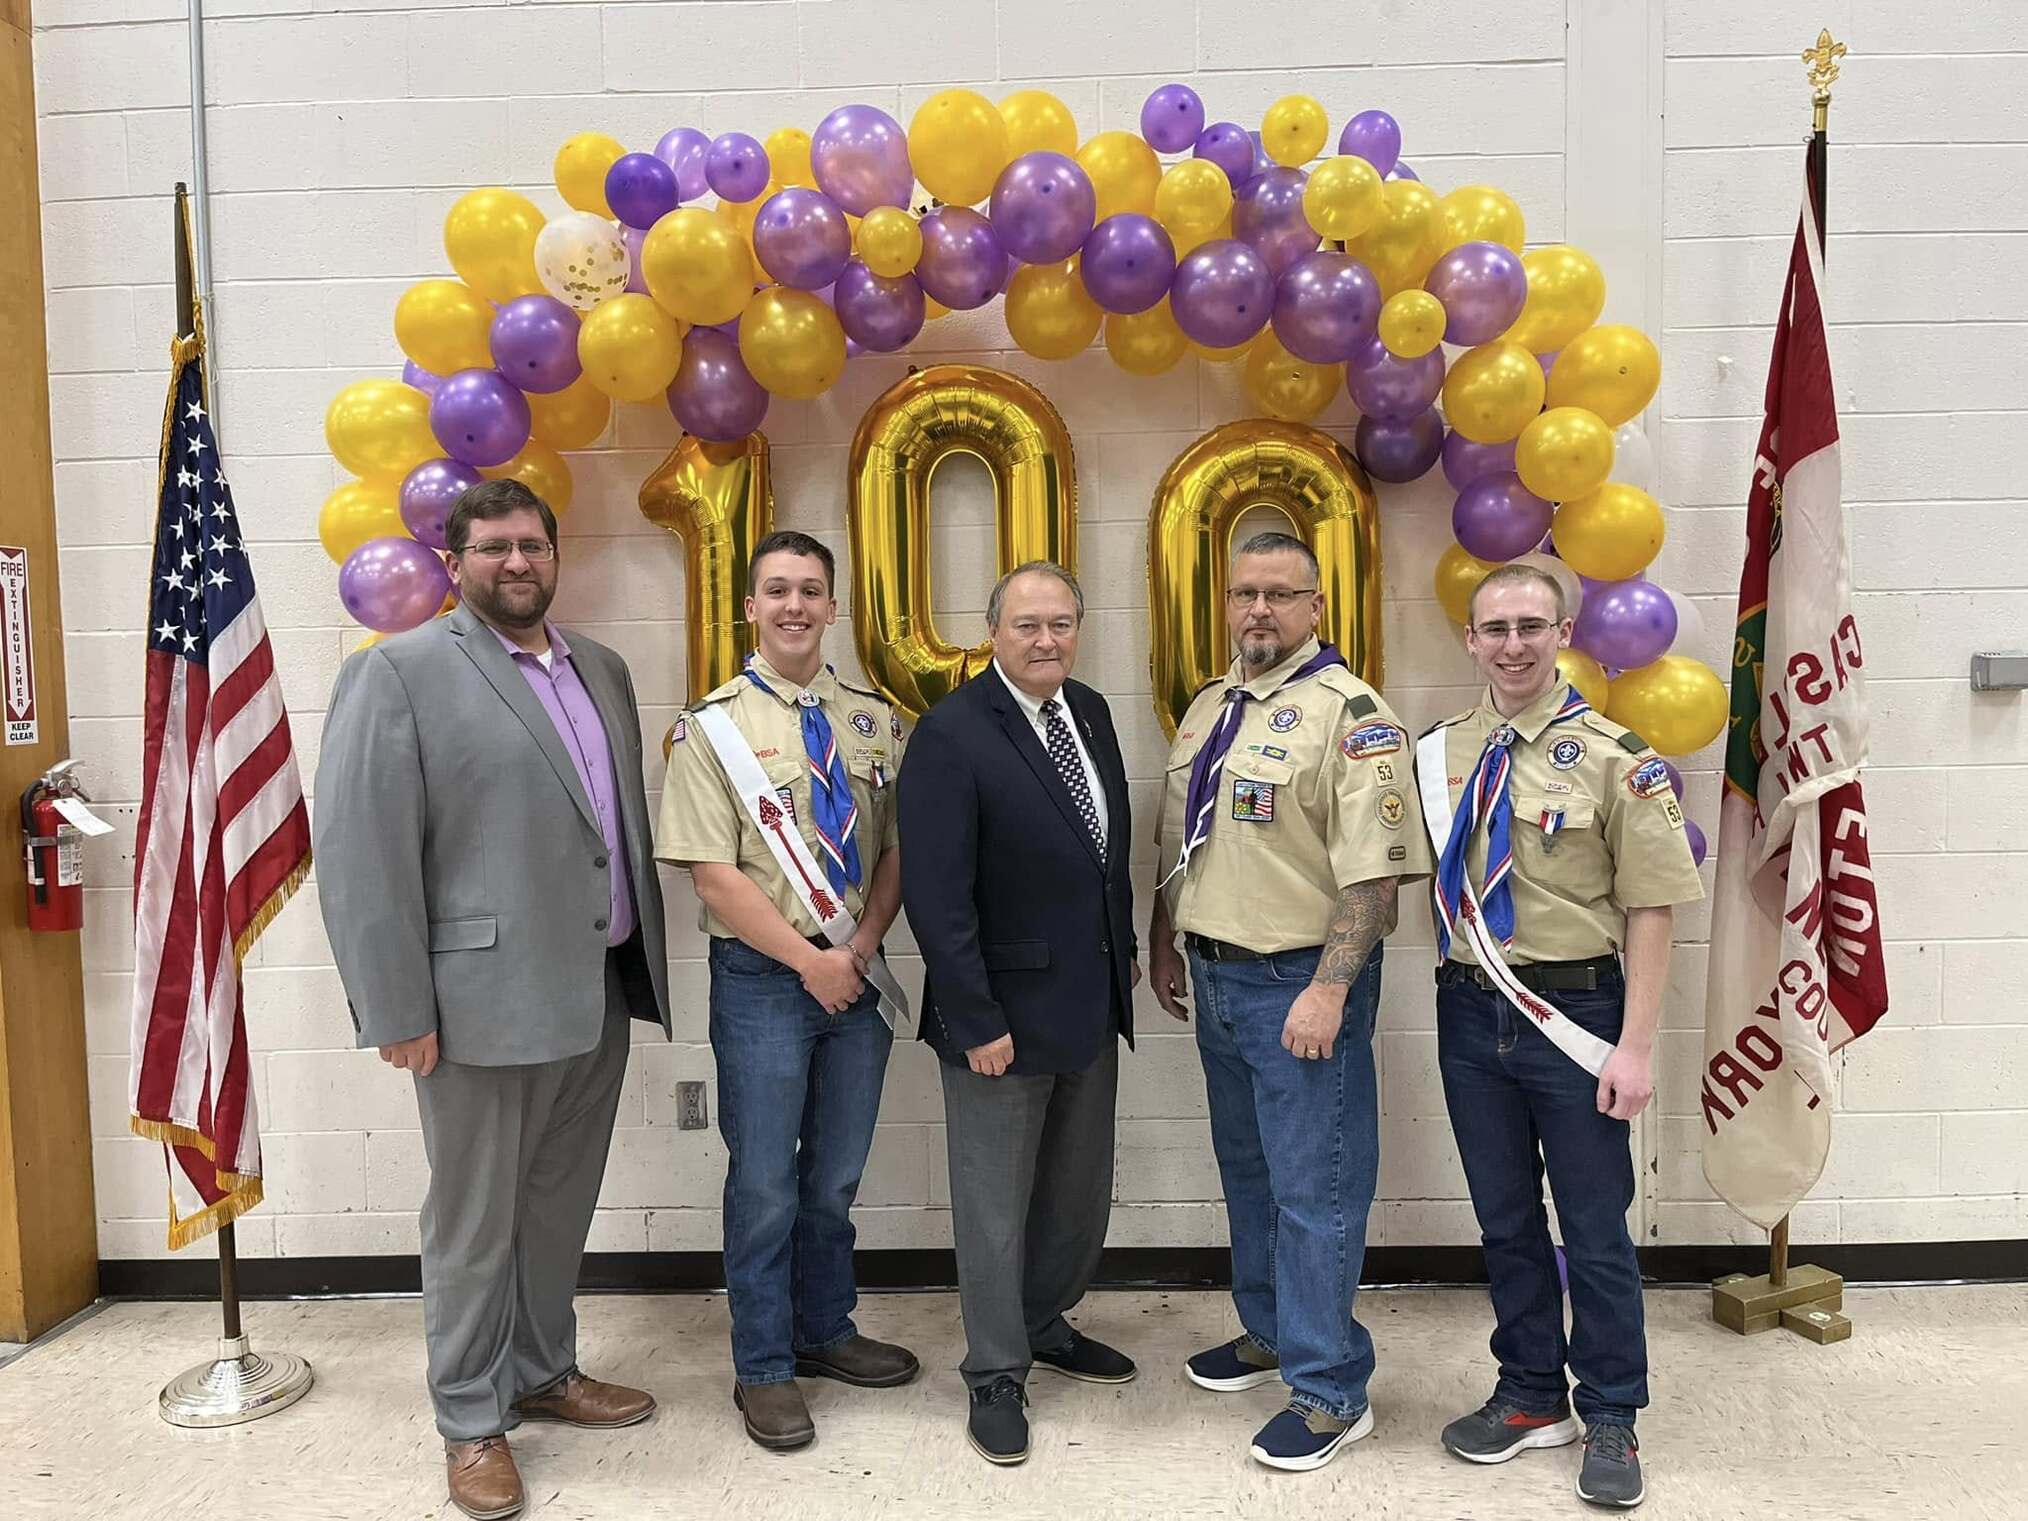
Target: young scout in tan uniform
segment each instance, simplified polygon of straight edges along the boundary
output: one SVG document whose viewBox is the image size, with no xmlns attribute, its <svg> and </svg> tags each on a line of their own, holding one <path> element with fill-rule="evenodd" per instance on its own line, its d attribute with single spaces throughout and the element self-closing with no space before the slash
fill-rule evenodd
<svg viewBox="0 0 2028 1521">
<path fill-rule="evenodd" d="M 1483 1240 L 1497 1322 L 1492 1341 L 1500 1378 L 1485 1407 L 1446 1426 L 1442 1442 L 1454 1454 L 1482 1464 L 1577 1440 L 1565 1369 L 1577 1377 L 1576 1410 L 1588 1429 L 1577 1494 L 1596 1505 L 1636 1506 L 1645 1494 L 1632 1426 L 1648 1395 L 1639 1264 L 1624 1219 L 1635 1192 L 1628 1124 L 1652 1096 L 1652 1049 L 1671 943 L 1671 906 L 1702 896 L 1667 767 L 1639 736 L 1591 709 L 1556 670 L 1556 654 L 1571 638 L 1560 586 L 1538 570 L 1512 565 L 1492 572 L 1475 591 L 1466 642 L 1488 684 L 1480 704 L 1439 727 L 1448 796 L 1457 815 L 1437 868 L 1438 938 L 1448 952 L 1438 971 L 1439 1056 L 1446 1097 Z M 1485 930 L 1522 989 L 1549 1008 L 1525 1012 L 1489 978 L 1457 914 L 1466 870 L 1482 910 Z M 1560 1277 L 1540 1193 L 1546 1169 L 1568 1262 L 1571 1331 L 1566 1345 Z M 1596 1074 L 1544 1034 L 1559 1013 L 1577 1042 L 1592 1042 Z M 1421 753 L 1434 757 L 1436 730 Z"/>
<path fill-rule="evenodd" d="M 833 556 L 807 535 L 783 532 L 764 538 L 752 560 L 746 615 L 757 626 L 760 650 L 740 676 L 709 693 L 701 706 L 720 706 L 763 771 L 771 796 L 744 803 L 698 713 L 685 714 L 674 727 L 657 831 L 657 856 L 691 869 L 710 943 L 710 1036 L 717 1068 L 719 1125 L 729 1153 L 722 1228 L 738 1403 L 749 1435 L 766 1448 L 793 1448 L 813 1440 L 814 1426 L 794 1376 L 822 1376 L 872 1388 L 906 1383 L 920 1370 L 913 1353 L 856 1334 L 851 1208 L 871 1144 L 892 1037 L 867 971 L 900 904 L 894 780 L 904 749 L 899 719 L 880 695 L 839 679 L 823 661 L 822 636 L 836 618 Z M 794 826 L 825 880 L 799 892 L 763 837 L 755 814 Z M 833 894 L 858 924 L 847 945 L 831 946 L 811 908 Z"/>
<path fill-rule="evenodd" d="M 1204 1388 L 1236 1391 L 1281 1378 L 1290 1388 L 1290 1405 L 1257 1433 L 1249 1450 L 1262 1464 L 1299 1471 L 1323 1466 L 1343 1444 L 1372 1431 L 1366 1388 L 1375 1364 L 1371 1338 L 1352 1314 L 1378 1162 L 1377 1099 L 1371 1040 L 1381 973 L 1380 939 L 1396 922 L 1398 881 L 1431 871 L 1406 735 L 1389 707 L 1315 636 L 1322 605 L 1315 555 L 1288 534 L 1261 534 L 1242 544 L 1232 566 L 1226 616 L 1239 653 L 1229 673 L 1200 692 L 1181 722 L 1170 754 L 1158 819 L 1162 889 L 1150 922 L 1151 983 L 1164 1009 L 1182 1017 L 1186 966 L 1173 937 L 1184 934 L 1214 1141 L 1230 1217 L 1235 1303 L 1246 1334 L 1188 1359 L 1187 1376 Z"/>
</svg>

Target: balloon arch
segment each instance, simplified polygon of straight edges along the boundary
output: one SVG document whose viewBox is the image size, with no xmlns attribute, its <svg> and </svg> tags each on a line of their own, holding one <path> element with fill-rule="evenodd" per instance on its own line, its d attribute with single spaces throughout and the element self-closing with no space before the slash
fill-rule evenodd
<svg viewBox="0 0 2028 1521">
<path fill-rule="evenodd" d="M 1482 184 L 1436 193 L 1402 159 L 1398 124 L 1378 109 L 1352 116 L 1327 159 L 1328 115 L 1315 98 L 1292 94 L 1269 107 L 1258 130 L 1211 121 L 1193 89 L 1169 83 L 1147 97 L 1138 134 L 1111 130 L 1082 141 L 1070 110 L 1050 93 L 1023 89 L 998 104 L 963 88 L 931 96 L 906 128 L 871 105 L 841 105 L 809 132 L 785 126 L 766 139 L 677 127 L 644 153 L 597 132 L 572 136 L 555 155 L 555 185 L 572 211 L 551 220 L 515 190 L 473 189 L 449 209 L 443 239 L 456 278 L 420 281 L 396 303 L 394 333 L 408 361 L 401 379 L 362 379 L 339 392 L 325 415 L 330 450 L 354 476 L 326 501 L 318 522 L 348 613 L 382 634 L 420 624 L 446 606 L 442 529 L 457 494 L 483 477 L 519 477 L 561 512 L 572 494 L 566 452 L 602 436 L 614 402 L 665 402 L 693 444 L 735 458 L 776 400 L 808 400 L 835 384 L 853 353 L 903 351 L 929 321 L 1001 298 L 1009 335 L 1029 355 L 1064 360 L 1100 341 L 1123 371 L 1157 375 L 1185 357 L 1243 365 L 1248 401 L 1264 419 L 1299 425 L 1320 414 L 1342 383 L 1361 414 L 1349 453 L 1373 480 L 1404 483 L 1440 467 L 1456 494 L 1453 543 L 1434 568 L 1436 598 L 1459 624 L 1470 588 L 1493 564 L 1525 557 L 1558 575 L 1578 612 L 1571 676 L 1594 702 L 1673 755 L 1709 744 L 1725 723 L 1724 684 L 1705 664 L 1669 652 L 1687 630 L 1688 605 L 1643 575 L 1665 536 L 1638 418 L 1660 384 L 1658 350 L 1637 328 L 1599 322 L 1606 284 L 1594 260 L 1566 244 L 1524 251 L 1524 215 L 1511 196 Z"/>
</svg>

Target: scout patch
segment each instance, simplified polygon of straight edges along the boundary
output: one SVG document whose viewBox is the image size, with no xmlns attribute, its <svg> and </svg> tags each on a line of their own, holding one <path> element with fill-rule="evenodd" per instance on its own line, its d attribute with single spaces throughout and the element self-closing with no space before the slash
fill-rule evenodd
<svg viewBox="0 0 2028 1521">
<path fill-rule="evenodd" d="M 890 727 L 893 738 L 899 741 L 903 736 L 903 727 L 898 714 L 890 714 Z"/>
<path fill-rule="evenodd" d="M 1585 745 L 1581 739 L 1571 737 L 1557 740 L 1549 749 L 1549 761 L 1551 766 L 1559 770 L 1571 770 L 1581 763 L 1586 753 Z"/>
<path fill-rule="evenodd" d="M 687 716 L 679 716 L 672 726 L 670 733 L 670 744 L 683 743 L 687 737 Z"/>
<path fill-rule="evenodd" d="M 1672 827 L 1679 829 L 1684 828 L 1684 816 L 1678 803 L 1672 795 L 1665 805 L 1665 816 Z"/>
<path fill-rule="evenodd" d="M 1231 815 L 1235 820 L 1252 823 L 1265 823 L 1273 821 L 1275 784 L 1251 779 L 1235 778 L 1233 786 Z"/>
<path fill-rule="evenodd" d="M 1645 799 L 1654 798 L 1671 792 L 1671 786 L 1665 761 L 1657 756 L 1642 762 L 1627 774 L 1626 784 L 1631 794 Z"/>
<path fill-rule="evenodd" d="M 1374 763 L 1375 778 L 1380 782 L 1387 783 L 1395 781 L 1395 775 L 1392 763 L 1386 760 L 1379 760 Z"/>
<path fill-rule="evenodd" d="M 1399 728 L 1389 723 L 1381 722 L 1361 726 L 1350 731 L 1340 742 L 1341 751 L 1348 759 L 1359 760 L 1395 752 L 1401 749 L 1405 741 L 1405 733 Z"/>
<path fill-rule="evenodd" d="M 1253 744 L 1246 747 L 1251 752 L 1261 754 L 1266 757 L 1277 760 L 1287 760 L 1288 751 L 1282 747 L 1260 744 Z"/>
<path fill-rule="evenodd" d="M 792 824 L 798 823 L 794 802 L 792 785 L 785 785 L 776 789 L 776 796 L 787 819 Z"/>
<path fill-rule="evenodd" d="M 1392 829 L 1400 828 L 1405 817 L 1406 810 L 1404 798 L 1398 790 L 1390 788 L 1379 794 L 1377 801 L 1377 815 L 1383 826 Z"/>
<path fill-rule="evenodd" d="M 1298 725 L 1302 716 L 1301 710 L 1293 706 L 1284 706 L 1274 711 L 1269 720 L 1269 726 L 1275 733 L 1287 733 Z"/>
<path fill-rule="evenodd" d="M 854 710 L 849 715 L 849 721 L 853 729 L 863 737 L 872 738 L 877 731 L 877 724 L 872 714 L 863 710 Z"/>
</svg>

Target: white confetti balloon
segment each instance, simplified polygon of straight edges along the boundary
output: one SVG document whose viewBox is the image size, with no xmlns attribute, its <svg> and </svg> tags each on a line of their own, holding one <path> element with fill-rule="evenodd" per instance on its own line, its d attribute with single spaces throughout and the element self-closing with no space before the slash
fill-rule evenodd
<svg viewBox="0 0 2028 1521">
<path fill-rule="evenodd" d="M 613 224 L 591 213 L 570 213 L 549 222 L 537 237 L 534 253 L 537 274 L 546 291 L 578 311 L 588 311 L 605 301 L 625 292 L 630 275 L 630 261 L 622 236 Z"/>
</svg>

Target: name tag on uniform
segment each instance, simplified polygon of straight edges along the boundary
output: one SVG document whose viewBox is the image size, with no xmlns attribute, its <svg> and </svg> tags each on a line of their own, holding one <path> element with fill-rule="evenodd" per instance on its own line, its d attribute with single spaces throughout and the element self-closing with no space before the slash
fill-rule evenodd
<svg viewBox="0 0 2028 1521">
<path fill-rule="evenodd" d="M 1274 815 L 1275 783 L 1237 777 L 1233 784 L 1231 815 L 1237 821 L 1261 824 L 1272 822 Z"/>
</svg>

